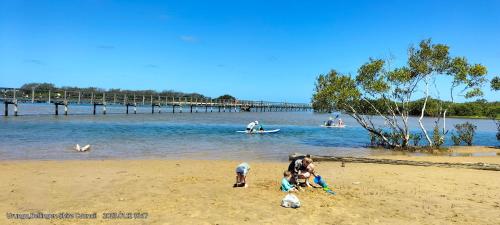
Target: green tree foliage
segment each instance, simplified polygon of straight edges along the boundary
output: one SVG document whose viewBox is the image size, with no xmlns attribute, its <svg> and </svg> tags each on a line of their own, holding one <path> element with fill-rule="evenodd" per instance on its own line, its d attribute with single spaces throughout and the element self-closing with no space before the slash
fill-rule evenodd
<svg viewBox="0 0 500 225">
<path fill-rule="evenodd" d="M 491 80 L 491 89 L 497 91 L 499 91 L 500 89 L 500 77 L 497 76 L 495 77 Z"/>
<path fill-rule="evenodd" d="M 500 117 L 500 102 L 488 102 L 483 99 L 471 102 L 459 103 L 445 102 L 437 99 L 429 98 L 427 108 L 423 115 L 433 117 L 439 117 L 439 110 L 442 105 L 447 105 L 448 109 L 448 115 L 456 117 L 479 117 L 483 118 L 490 117 Z M 416 116 L 421 114 L 422 104 L 423 106 L 424 99 L 420 99 L 410 103 L 411 107 L 410 115 Z"/>
<path fill-rule="evenodd" d="M 20 89 L 23 90 L 27 90 L 31 91 L 33 89 L 37 89 L 35 90 L 43 92 L 47 92 L 50 90 L 56 89 L 55 85 L 50 83 L 28 83 L 23 85 L 22 85 Z"/>
<path fill-rule="evenodd" d="M 235 101 L 236 99 L 236 98 L 228 94 L 227 94 L 220 96 L 215 99 L 218 100 L 222 100 L 231 101 Z"/>
<path fill-rule="evenodd" d="M 450 57 L 449 52 L 449 47 L 442 44 L 433 44 L 430 39 L 421 41 L 418 47 L 409 47 L 408 52 L 408 60 L 406 65 L 396 68 L 391 68 L 386 60 L 371 58 L 358 69 L 357 74 L 353 77 L 333 70 L 326 74 L 322 74 L 317 77 L 312 102 L 315 109 L 322 111 L 340 110 L 346 113 L 352 117 L 373 136 L 373 140 L 391 148 L 408 148 L 410 137 L 408 122 L 409 116 L 420 113 L 419 124 L 429 146 L 440 146 L 443 140 L 430 138 L 426 129 L 421 121 L 425 115 L 432 115 L 443 118 L 443 134 L 435 134 L 442 136 L 446 135 L 445 123 L 446 115 L 453 105 L 453 98 L 457 95 L 464 95 L 467 99 L 482 96 L 481 86 L 485 83 L 486 67 L 479 64 L 470 64 L 465 57 Z M 429 90 L 436 79 L 447 76 L 451 76 L 453 81 L 450 85 L 451 102 L 440 101 L 439 93 L 444 88 L 435 86 L 437 102 L 433 100 Z M 372 114 L 384 118 L 384 125 L 377 125 L 372 122 Z M 415 101 L 415 93 L 424 93 L 424 97 L 420 101 Z M 435 129 L 439 128 L 436 123 Z"/>
</svg>

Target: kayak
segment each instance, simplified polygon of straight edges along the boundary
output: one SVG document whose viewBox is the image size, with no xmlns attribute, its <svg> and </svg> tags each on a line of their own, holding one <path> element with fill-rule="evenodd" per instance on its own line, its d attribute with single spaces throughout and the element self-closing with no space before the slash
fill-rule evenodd
<svg viewBox="0 0 500 225">
<path fill-rule="evenodd" d="M 346 125 L 332 125 L 328 126 L 324 125 L 320 125 L 321 127 L 330 128 L 345 128 Z"/>
<path fill-rule="evenodd" d="M 280 129 L 275 129 L 271 130 L 257 131 L 250 132 L 244 131 L 237 131 L 235 132 L 242 133 L 257 134 L 271 133 L 275 133 L 280 131 Z"/>
</svg>

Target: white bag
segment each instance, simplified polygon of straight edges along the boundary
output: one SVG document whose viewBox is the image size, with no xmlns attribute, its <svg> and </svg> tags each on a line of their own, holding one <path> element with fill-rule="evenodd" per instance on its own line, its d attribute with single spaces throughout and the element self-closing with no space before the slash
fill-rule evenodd
<svg viewBox="0 0 500 225">
<path fill-rule="evenodd" d="M 285 207 L 286 208 L 299 208 L 301 204 L 300 203 L 299 198 L 292 194 L 287 194 L 282 200 L 281 206 Z"/>
</svg>

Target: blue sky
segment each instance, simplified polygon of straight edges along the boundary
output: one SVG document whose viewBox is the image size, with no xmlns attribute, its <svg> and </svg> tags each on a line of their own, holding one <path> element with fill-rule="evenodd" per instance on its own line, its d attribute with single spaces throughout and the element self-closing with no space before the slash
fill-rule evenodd
<svg viewBox="0 0 500 225">
<path fill-rule="evenodd" d="M 315 78 L 319 74 L 335 69 L 343 73 L 355 74 L 359 66 L 371 57 L 394 58 L 394 64 L 405 63 L 407 47 L 429 37 L 435 42 L 448 44 L 451 48 L 451 55 L 465 55 L 470 62 L 485 64 L 489 69 L 489 78 L 500 74 L 500 1 L 256 1 L 118 1 L 96 0 L 74 1 L 18 1 L 0 0 L 0 86 L 15 87 L 28 82 L 52 82 L 59 86 L 94 86 L 108 88 L 171 90 L 196 92 L 213 97 L 228 93 L 242 99 L 299 102 L 309 102 L 313 91 Z M 485 90 L 487 100 L 498 100 L 500 94 L 492 92 L 488 86 Z M 438 86 L 447 86 L 447 81 L 438 81 Z"/>
</svg>

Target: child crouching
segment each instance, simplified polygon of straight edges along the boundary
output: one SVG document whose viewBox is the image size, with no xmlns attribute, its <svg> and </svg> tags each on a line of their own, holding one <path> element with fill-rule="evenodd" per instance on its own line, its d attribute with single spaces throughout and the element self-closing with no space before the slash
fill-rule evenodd
<svg viewBox="0 0 500 225">
<path fill-rule="evenodd" d="M 246 180 L 247 175 L 250 169 L 250 167 L 248 163 L 244 162 L 237 166 L 236 171 L 236 181 L 233 187 L 248 187 Z"/>
</svg>

